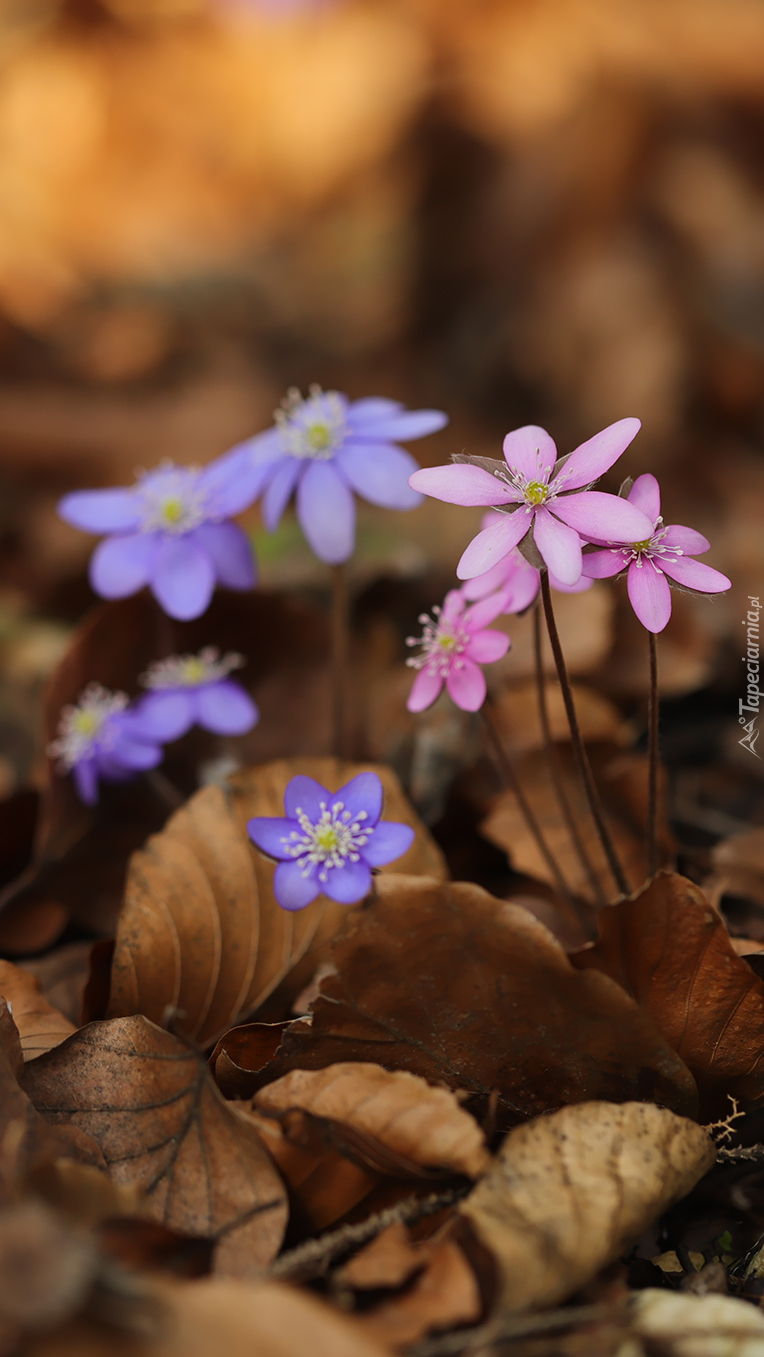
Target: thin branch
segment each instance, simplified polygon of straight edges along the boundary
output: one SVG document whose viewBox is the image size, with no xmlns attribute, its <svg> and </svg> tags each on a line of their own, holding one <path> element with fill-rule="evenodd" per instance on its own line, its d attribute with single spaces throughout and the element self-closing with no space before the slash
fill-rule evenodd
<svg viewBox="0 0 764 1357">
<path fill-rule="evenodd" d="M 345 563 L 332 566 L 332 612 L 331 616 L 332 658 L 333 747 L 336 758 L 348 758 L 347 696 L 349 661 L 349 599 L 347 567 Z"/>
<path fill-rule="evenodd" d="M 648 703 L 648 737 L 649 759 L 648 786 L 647 849 L 648 877 L 652 877 L 658 868 L 657 821 L 657 799 L 659 752 L 659 704 L 657 670 L 657 646 L 656 635 L 650 630 L 649 637 L 650 669 L 650 683 Z"/>
</svg>

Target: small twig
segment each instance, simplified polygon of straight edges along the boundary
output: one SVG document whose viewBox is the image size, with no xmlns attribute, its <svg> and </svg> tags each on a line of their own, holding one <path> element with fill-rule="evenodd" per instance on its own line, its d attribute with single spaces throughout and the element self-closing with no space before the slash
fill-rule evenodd
<svg viewBox="0 0 764 1357">
<path fill-rule="evenodd" d="M 409 1357 L 456 1357 L 457 1354 L 490 1344 L 554 1331 L 607 1318 L 613 1311 L 612 1304 L 598 1304 L 557 1310 L 541 1314 L 493 1320 L 476 1328 L 463 1330 L 433 1338 L 417 1345 L 409 1350 Z"/>
<path fill-rule="evenodd" d="M 308 1241 L 277 1258 L 267 1274 L 273 1277 L 288 1277 L 293 1280 L 301 1280 L 322 1275 L 337 1257 L 358 1247 L 374 1238 L 390 1225 L 398 1222 L 407 1224 L 437 1213 L 463 1199 L 473 1189 L 470 1182 L 424 1198 L 409 1197 L 357 1224 L 350 1224 L 318 1239 Z"/>
<path fill-rule="evenodd" d="M 541 609 L 538 605 L 534 608 L 534 649 L 538 706 L 547 761 L 552 784 L 573 845 L 596 900 L 603 907 L 606 903 L 605 896 L 580 834 L 565 790 L 557 750 L 552 737 L 546 693 L 546 688 L 542 657 Z"/>
<path fill-rule="evenodd" d="M 738 1161 L 764 1161 L 764 1144 L 759 1143 L 751 1146 L 741 1147 L 734 1147 L 720 1146 L 717 1151 L 717 1161 L 733 1162 Z"/>
<path fill-rule="evenodd" d="M 630 894 L 630 888 L 605 821 L 603 810 L 579 726 L 569 678 L 556 624 L 547 571 L 542 571 L 541 578 L 542 598 L 547 626 L 571 733 L 571 743 L 590 807 L 610 868 L 619 891 L 624 895 Z"/>
<path fill-rule="evenodd" d="M 659 701 L 657 671 L 657 644 L 655 632 L 649 631 L 650 681 L 648 703 L 648 738 L 649 760 L 648 783 L 647 844 L 647 865 L 648 877 L 653 877 L 658 867 L 657 820 L 659 749 Z"/>
<path fill-rule="evenodd" d="M 332 618 L 331 623 L 332 647 L 333 748 L 336 757 L 341 759 L 348 758 L 347 689 L 349 654 L 349 600 L 347 566 L 343 563 L 332 566 Z"/>
<path fill-rule="evenodd" d="M 494 753 L 498 767 L 505 783 L 514 795 L 531 833 L 549 869 L 559 893 L 574 909 L 578 917 L 580 913 L 579 907 L 564 879 L 543 834 L 540 826 L 526 798 L 514 769 L 505 751 L 497 730 L 484 703 L 481 713 Z"/>
<path fill-rule="evenodd" d="M 746 1115 L 739 1107 L 738 1100 L 728 1093 L 728 1099 L 732 1105 L 732 1109 L 727 1117 L 716 1122 L 704 1125 L 703 1129 L 707 1131 L 712 1139 L 716 1139 L 714 1132 L 718 1133 L 719 1139 L 729 1139 L 735 1133 L 732 1123 Z"/>
</svg>

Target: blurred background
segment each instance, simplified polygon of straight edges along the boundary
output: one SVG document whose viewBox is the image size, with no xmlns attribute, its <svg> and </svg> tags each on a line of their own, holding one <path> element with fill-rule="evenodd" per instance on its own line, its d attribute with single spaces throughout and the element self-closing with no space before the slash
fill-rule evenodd
<svg viewBox="0 0 764 1357">
<path fill-rule="evenodd" d="M 739 640 L 747 595 L 764 591 L 764 8 L 751 0 L 0 0 L 0 797 L 32 775 L 41 689 L 91 600 L 85 571 L 93 541 L 57 520 L 55 501 L 71 488 L 125 483 L 163 457 L 201 463 L 268 424 L 286 386 L 316 382 L 356 395 L 379 394 L 450 411 L 450 428 L 413 448 L 420 460 L 443 462 L 454 450 L 499 455 L 503 433 L 525 421 L 545 425 L 564 452 L 614 419 L 637 414 L 644 430 L 624 460 L 626 472 L 653 471 L 662 480 L 666 520 L 691 523 L 712 538 L 709 562 L 732 577 L 734 590 L 714 603 L 680 596 L 660 649 L 664 690 L 685 714 L 676 737 L 703 753 L 703 731 L 727 713 L 728 757 L 758 777 L 756 761 L 736 748 L 734 719 L 742 683 Z M 476 525 L 468 512 L 430 503 L 408 516 L 362 509 L 355 587 L 362 591 L 380 574 L 414 580 L 434 564 L 449 573 Z M 619 591 L 601 585 L 577 601 L 578 670 L 608 695 L 641 711 L 645 649 Z M 272 539 L 261 532 L 255 510 L 246 522 L 256 539 L 264 584 L 320 588 L 324 577 L 290 516 Z M 522 675 L 523 646 L 517 645 L 507 674 Z"/>
</svg>

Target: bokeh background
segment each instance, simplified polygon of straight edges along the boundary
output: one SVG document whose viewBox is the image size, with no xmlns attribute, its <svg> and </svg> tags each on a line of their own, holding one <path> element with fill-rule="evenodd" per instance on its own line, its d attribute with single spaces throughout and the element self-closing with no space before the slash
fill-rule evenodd
<svg viewBox="0 0 764 1357">
<path fill-rule="evenodd" d="M 702 762 L 705 734 L 725 724 L 728 759 L 756 778 L 759 766 L 735 742 L 736 693 L 743 691 L 739 639 L 747 595 L 764 591 L 764 10 L 757 0 L 148 0 L 0 0 L 0 797 L 35 777 L 40 694 L 75 625 L 92 601 L 85 572 L 92 541 L 57 520 L 55 501 L 70 488 L 124 483 L 163 457 L 202 463 L 267 424 L 286 387 L 317 382 L 355 395 L 380 394 L 450 411 L 450 428 L 413 449 L 432 464 L 462 450 L 498 456 L 503 433 L 525 421 L 546 425 L 564 452 L 613 419 L 638 414 L 644 430 L 624 460 L 627 472 L 654 471 L 663 483 L 666 520 L 692 523 L 712 539 L 711 563 L 733 577 L 733 590 L 713 603 L 680 596 L 660 649 L 664 691 L 684 715 L 673 732 Z M 359 592 L 381 574 L 414 581 L 436 566 L 450 572 L 476 525 L 468 512 L 430 503 L 409 516 L 363 509 L 354 581 Z M 639 716 L 644 690 L 644 645 L 617 590 L 599 586 L 578 601 L 570 632 L 577 672 Z M 320 590 L 325 581 L 290 515 L 274 538 L 262 533 L 255 510 L 246 521 L 256 539 L 264 584 Z M 727 811 L 709 810 L 720 833 L 735 822 L 738 776 Z M 508 676 L 528 670 L 521 629 Z"/>
</svg>

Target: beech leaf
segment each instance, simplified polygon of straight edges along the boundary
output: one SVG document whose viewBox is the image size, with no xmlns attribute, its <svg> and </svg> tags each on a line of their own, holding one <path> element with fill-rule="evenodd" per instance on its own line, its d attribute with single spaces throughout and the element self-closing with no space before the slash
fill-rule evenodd
<svg viewBox="0 0 764 1357">
<path fill-rule="evenodd" d="M 603 910 L 599 916 L 600 939 L 596 946 L 571 958 L 576 968 L 596 968 L 614 978 L 650 1014 L 666 1041 L 679 1055 L 695 1077 L 701 1096 L 701 1115 L 704 1120 L 728 1109 L 727 1095 L 754 1102 L 764 1096 L 764 984 L 735 952 L 724 922 L 696 885 L 682 876 L 665 871 L 658 874 L 639 894 Z"/>
<path fill-rule="evenodd" d="M 0 993 L 10 1005 L 19 1034 L 21 1047 L 25 1061 L 32 1059 L 55 1046 L 76 1030 L 75 1026 L 46 1000 L 42 993 L 39 980 L 25 970 L 7 961 L 0 961 Z"/>
<path fill-rule="evenodd" d="M 25 1066 L 25 1087 L 38 1110 L 52 1123 L 78 1126 L 98 1142 L 115 1183 L 138 1188 L 144 1193 L 147 1215 L 172 1229 L 192 1235 L 219 1238 L 215 1264 L 218 1270 L 236 1274 L 256 1271 L 269 1263 L 281 1245 L 287 1214 L 284 1187 L 252 1127 L 220 1097 L 200 1056 L 175 1036 L 140 1016 L 88 1024 L 54 1049 Z"/>
<path fill-rule="evenodd" d="M 516 1128 L 505 1141 L 491 1170 L 459 1208 L 459 1216 L 467 1222 L 482 1246 L 494 1254 L 500 1277 L 499 1306 L 508 1311 L 555 1306 L 617 1257 L 666 1209 L 689 1191 L 714 1162 L 717 1153 L 709 1135 L 701 1126 L 650 1104 L 591 1102 L 569 1107 Z"/>
<path fill-rule="evenodd" d="M 282 982 L 291 997 L 296 997 L 328 954 L 330 943 L 347 916 L 347 908 L 322 896 L 297 914 L 278 907 L 273 891 L 274 865 L 252 846 L 245 827 L 252 816 L 283 814 L 284 790 L 293 776 L 304 772 L 335 791 L 365 766 L 327 759 L 280 760 L 242 772 L 231 779 L 227 792 L 214 785 L 197 792 L 131 860 L 113 960 L 111 997 L 106 1017 L 116 1018 L 140 1012 L 159 1024 L 167 1007 L 179 1009 L 181 1028 L 199 1044 L 210 1045 L 240 1019 L 255 1012 Z M 417 830 L 415 842 L 399 862 L 412 871 L 446 876 L 442 854 L 405 798 L 391 769 L 374 765 L 385 787 L 385 818 L 409 823 Z"/>
<path fill-rule="evenodd" d="M 379 877 L 376 898 L 365 907 L 352 912 L 332 954 L 337 973 L 324 979 L 310 1020 L 299 1020 L 286 1029 L 277 1057 L 258 1075 L 261 1087 L 294 1068 L 320 1069 L 339 1061 L 363 1058 L 468 1092 L 477 1115 L 482 1115 L 493 1090 L 498 1094 L 498 1116 L 503 1127 L 567 1103 L 606 1097 L 616 1101 L 651 1099 L 693 1115 L 697 1097 L 693 1079 L 645 1013 L 607 976 L 576 971 L 552 934 L 524 910 L 493 897 L 477 885 L 391 875 Z"/>
</svg>

